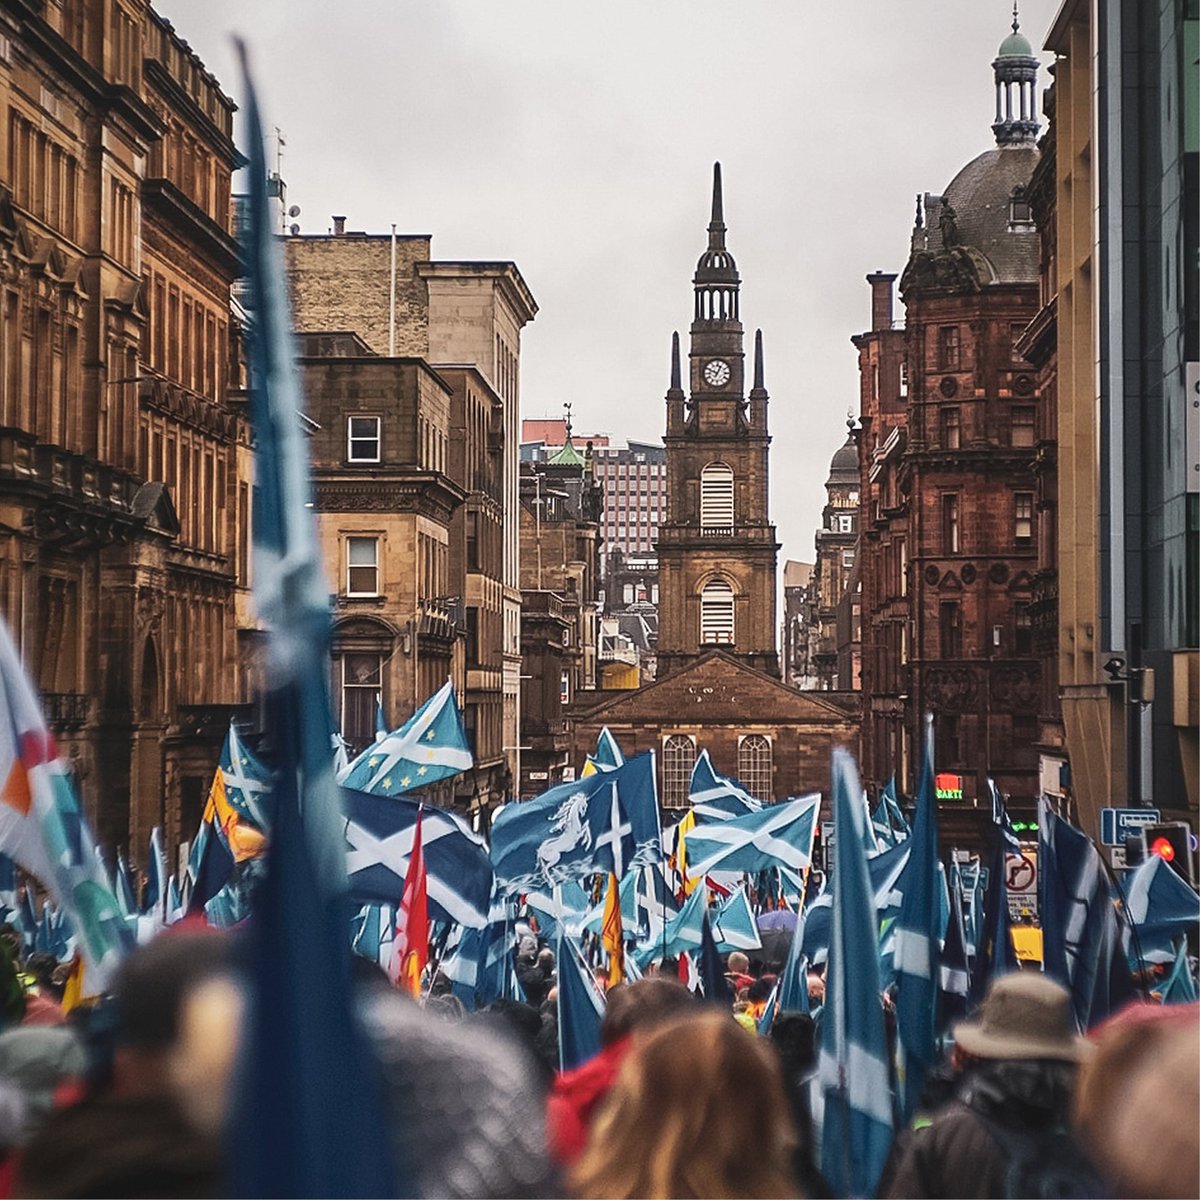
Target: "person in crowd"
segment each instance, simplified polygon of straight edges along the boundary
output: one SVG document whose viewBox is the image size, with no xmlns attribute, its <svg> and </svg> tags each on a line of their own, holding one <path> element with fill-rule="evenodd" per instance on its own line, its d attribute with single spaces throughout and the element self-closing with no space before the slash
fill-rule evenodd
<svg viewBox="0 0 1200 1200">
<path fill-rule="evenodd" d="M 933 1114 L 924 1125 L 899 1138 L 879 1193 L 887 1197 L 1099 1196 L 1106 1193 L 1103 1182 L 1070 1133 L 1070 1111 L 1078 1064 L 1087 1051 L 1087 1042 L 1075 1033 L 1070 993 L 1059 984 L 1039 974 L 1019 972 L 1002 976 L 992 984 L 976 1018 L 958 1024 L 953 1031 L 960 1080 L 953 1099 Z"/>
<path fill-rule="evenodd" d="M 1082 1064 L 1075 1100 L 1075 1121 L 1080 1137 L 1111 1184 L 1113 1195 L 1135 1198 L 1200 1196 L 1200 1004 L 1176 1006 L 1132 1005 L 1094 1033 L 1095 1053 Z"/>
<path fill-rule="evenodd" d="M 476 1019 L 479 1024 L 493 1030 L 508 1041 L 528 1060 L 539 1088 L 539 1095 L 544 1096 L 552 1083 L 556 1062 L 545 1059 L 539 1039 L 543 1028 L 542 1012 L 530 1004 L 511 999 L 501 998 L 492 1002 Z"/>
<path fill-rule="evenodd" d="M 12 944 L 11 940 L 0 940 L 0 1030 L 20 1023 L 25 1016 L 27 1000 L 25 989 L 21 981 L 17 967 L 17 950 Z"/>
<path fill-rule="evenodd" d="M 636 1036 L 615 1083 L 594 1121 L 586 1148 L 568 1178 L 574 1195 L 585 1198 L 664 1197 L 787 1197 L 801 1195 L 792 1167 L 795 1138 L 778 1061 L 768 1044 L 747 1034 L 725 1013 L 699 1012 Z"/>
<path fill-rule="evenodd" d="M 118 970 L 114 991 L 116 1045 L 110 1077 L 75 1104 L 54 1113 L 20 1154 L 14 1191 L 23 1197 L 72 1196 L 186 1197 L 218 1194 L 221 1184 L 221 1158 L 218 1134 L 223 1108 L 220 1099 L 232 1063 L 238 1022 L 229 937 L 216 931 L 191 929 L 171 932 L 134 951 Z M 207 1111 L 210 1129 L 200 1128 Z"/>
<path fill-rule="evenodd" d="M 56 1025 L 65 1023 L 66 1015 L 61 1006 L 63 988 L 60 982 L 59 963 L 53 954 L 39 952 L 29 956 L 25 964 L 25 971 L 32 981 L 26 992 L 26 1009 L 23 1019 L 23 1024 Z"/>
<path fill-rule="evenodd" d="M 752 982 L 746 990 L 746 998 L 752 1018 L 756 1023 L 762 1018 L 777 980 L 776 975 L 764 975 Z"/>
<path fill-rule="evenodd" d="M 539 1007 L 545 1000 L 550 984 L 549 974 L 542 967 L 539 954 L 534 950 L 527 949 L 518 956 L 516 964 L 516 976 L 527 1002 L 535 1008 Z"/>
<path fill-rule="evenodd" d="M 750 973 L 750 964 L 748 956 L 744 953 L 739 951 L 733 951 L 728 956 L 726 966 L 726 977 L 730 984 L 731 989 L 735 995 L 741 993 L 743 989 L 749 988 L 754 981 L 754 977 Z"/>
<path fill-rule="evenodd" d="M 547 1102 L 547 1129 L 551 1154 L 558 1163 L 566 1166 L 575 1161 L 583 1150 L 595 1111 L 612 1087 L 621 1063 L 628 1052 L 632 1033 L 655 1027 L 693 1009 L 696 1001 L 679 981 L 666 976 L 656 976 L 615 986 L 609 991 L 601 1028 L 602 1051 L 583 1065 L 557 1076 Z"/>
<path fill-rule="evenodd" d="M 815 1163 L 815 1143 L 808 1091 L 808 1082 L 816 1072 L 817 1056 L 814 1021 L 810 1015 L 794 1012 L 783 1012 L 775 1015 L 770 1027 L 769 1038 L 778 1055 L 782 1071 L 784 1089 L 788 1099 L 796 1136 L 796 1145 L 793 1157 L 793 1170 L 804 1194 L 809 1197 L 822 1198 L 833 1195 Z"/>
</svg>

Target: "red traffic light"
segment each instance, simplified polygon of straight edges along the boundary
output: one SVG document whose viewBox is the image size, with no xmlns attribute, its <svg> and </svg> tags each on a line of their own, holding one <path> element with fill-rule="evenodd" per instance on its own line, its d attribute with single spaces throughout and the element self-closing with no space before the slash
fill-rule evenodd
<svg viewBox="0 0 1200 1200">
<path fill-rule="evenodd" d="M 1169 863 L 1173 861 L 1175 857 L 1175 849 L 1171 842 L 1165 837 L 1160 836 L 1153 841 L 1149 848 L 1151 854 L 1159 856 L 1165 861 Z"/>
</svg>

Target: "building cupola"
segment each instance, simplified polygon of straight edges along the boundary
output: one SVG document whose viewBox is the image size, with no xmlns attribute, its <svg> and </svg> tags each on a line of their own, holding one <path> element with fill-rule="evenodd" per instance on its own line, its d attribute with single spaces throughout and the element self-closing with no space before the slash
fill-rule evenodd
<svg viewBox="0 0 1200 1200">
<path fill-rule="evenodd" d="M 714 166 L 711 220 L 708 227 L 708 247 L 699 259 L 694 277 L 695 301 L 694 320 L 699 321 L 735 321 L 739 319 L 739 297 L 740 277 L 733 257 L 726 248 L 725 241 L 726 226 L 723 219 L 721 168 L 718 161 Z"/>
<path fill-rule="evenodd" d="M 1035 94 L 1038 63 L 1029 41 L 1020 31 L 1017 5 L 1014 1 L 1012 31 L 1000 45 L 997 57 L 993 62 L 996 96 L 995 120 L 992 127 L 999 146 L 1035 145 L 1039 127 L 1036 117 Z"/>
</svg>

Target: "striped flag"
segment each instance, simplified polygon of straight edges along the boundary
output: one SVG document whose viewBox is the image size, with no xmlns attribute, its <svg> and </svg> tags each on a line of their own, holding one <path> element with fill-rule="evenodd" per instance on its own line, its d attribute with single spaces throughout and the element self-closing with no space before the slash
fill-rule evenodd
<svg viewBox="0 0 1200 1200">
<path fill-rule="evenodd" d="M 892 1141 L 892 1107 L 878 961 L 876 909 L 867 873 L 862 830 L 865 819 L 857 773 L 849 753 L 835 749 L 833 767 L 835 833 L 831 932 L 818 1077 L 823 1100 L 822 1171 L 837 1196 L 873 1197 Z"/>
<path fill-rule="evenodd" d="M 601 1048 L 600 1033 L 605 1001 L 592 979 L 592 974 L 573 939 L 561 936 L 557 946 L 558 995 L 557 1004 L 560 1070 L 571 1070 L 594 1056 Z"/>
<path fill-rule="evenodd" d="M 610 730 L 605 725 L 598 736 L 596 749 L 594 753 L 588 756 L 580 777 L 586 778 L 596 773 L 614 770 L 625 763 L 624 755 Z"/>
<path fill-rule="evenodd" d="M 800 871 L 810 866 L 820 796 L 816 794 L 790 800 L 720 822 L 714 822 L 699 826 L 687 835 L 687 877 L 698 880 L 714 870 L 754 872 L 781 865 Z"/>
<path fill-rule="evenodd" d="M 744 886 L 735 890 L 725 902 L 712 914 L 711 921 L 713 933 L 718 950 L 723 953 L 761 949 L 762 943 Z"/>
<path fill-rule="evenodd" d="M 761 810 L 762 804 L 739 784 L 718 774 L 712 765 L 708 750 L 704 749 L 700 752 L 693 766 L 689 791 L 689 803 L 698 823 L 709 821 L 724 821 L 734 817 Z"/>
</svg>

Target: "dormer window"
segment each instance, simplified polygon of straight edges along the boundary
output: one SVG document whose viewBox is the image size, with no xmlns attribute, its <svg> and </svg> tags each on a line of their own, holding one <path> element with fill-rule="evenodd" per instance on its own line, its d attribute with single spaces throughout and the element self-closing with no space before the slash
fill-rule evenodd
<svg viewBox="0 0 1200 1200">
<path fill-rule="evenodd" d="M 1017 186 L 1012 191 L 1009 203 L 1009 230 L 1013 232 L 1026 232 L 1035 228 L 1031 205 L 1023 187 Z"/>
</svg>

